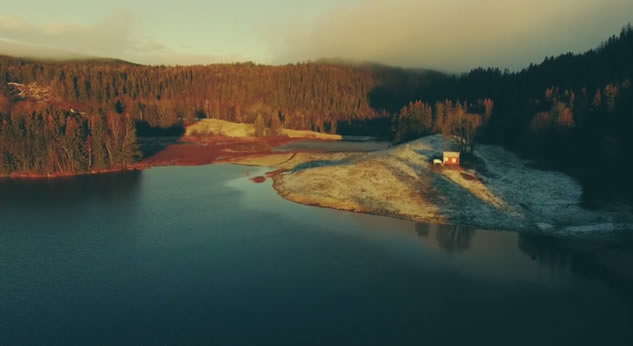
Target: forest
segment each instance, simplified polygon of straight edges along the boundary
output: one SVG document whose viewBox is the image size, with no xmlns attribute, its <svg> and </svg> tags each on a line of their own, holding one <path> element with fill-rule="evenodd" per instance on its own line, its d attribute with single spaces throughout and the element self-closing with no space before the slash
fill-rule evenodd
<svg viewBox="0 0 633 346">
<path fill-rule="evenodd" d="M 72 62 L 45 62 L 5 57 L 0 59 L 0 84 L 5 88 L 12 83 L 44 86 L 50 89 L 52 101 L 87 111 L 101 110 L 129 114 L 135 120 L 147 122 L 152 127 L 167 128 L 181 121 L 190 122 L 200 118 L 212 118 L 240 122 L 254 122 L 259 113 L 268 121 L 274 113 L 281 118 L 286 128 L 300 129 L 329 130 L 330 125 L 339 121 L 370 118 L 376 115 L 369 103 L 369 94 L 375 85 L 371 74 L 352 67 L 309 63 L 283 66 L 266 66 L 249 63 L 200 66 L 144 66 L 115 61 L 108 63 Z"/>
<path fill-rule="evenodd" d="M 135 145 L 136 134 L 153 135 L 180 133 L 183 126 L 202 118 L 215 118 L 238 122 L 258 123 L 259 127 L 307 129 L 323 132 L 336 132 L 338 122 L 373 118 L 378 115 L 369 105 L 368 95 L 374 84 L 370 74 L 350 67 L 319 64 L 301 64 L 276 67 L 244 64 L 174 67 L 151 67 L 110 60 L 57 62 L 1 57 L 0 63 L 0 175 L 32 174 L 53 175 L 121 168 L 134 162 L 138 157 L 138 149 Z"/>
<path fill-rule="evenodd" d="M 115 167 L 128 164 L 137 158 L 137 149 L 132 144 L 137 130 L 141 135 L 157 129 L 174 129 L 201 118 L 215 118 L 239 122 L 263 122 L 266 128 L 279 121 L 282 127 L 348 134 L 365 134 L 388 137 L 399 143 L 429 134 L 440 133 L 457 136 L 464 151 L 473 151 L 476 143 L 498 144 L 521 154 L 546 168 L 560 169 L 582 181 L 588 193 L 631 197 L 633 166 L 626 161 L 633 153 L 633 97 L 631 89 L 633 70 L 633 29 L 627 24 L 619 35 L 612 36 L 597 48 L 581 54 L 563 54 L 514 72 L 491 68 L 479 68 L 458 76 L 435 71 L 403 69 L 373 64 L 357 64 L 333 61 L 267 66 L 248 63 L 195 66 L 143 66 L 115 60 L 45 61 L 0 56 L 0 175 L 15 172 L 74 172 Z"/>
<path fill-rule="evenodd" d="M 460 100 L 466 104 L 481 104 L 482 100 L 488 100 L 494 104 L 490 114 L 486 114 L 485 126 L 479 127 L 476 134 L 477 141 L 500 145 L 521 154 L 546 168 L 559 169 L 580 180 L 589 199 L 610 198 L 622 198 L 633 201 L 633 165 L 627 161 L 633 154 L 633 91 L 630 86 L 633 75 L 633 30 L 630 24 L 623 28 L 620 34 L 611 37 L 597 48 L 581 54 L 564 54 L 557 57 L 548 57 L 540 64 L 532 65 L 518 72 L 501 71 L 495 68 L 480 68 L 459 76 L 449 76 L 430 87 L 419 91 L 421 101 L 430 104 L 447 100 Z"/>
<path fill-rule="evenodd" d="M 134 122 L 128 117 L 113 113 L 84 115 L 75 111 L 61 110 L 50 105 L 22 102 L 13 106 L 10 112 L 6 111 L 8 102 L 0 97 L 0 175 L 60 175 L 125 168 L 135 163 L 139 155 Z M 5 110 L 1 111 L 2 106 Z"/>
</svg>

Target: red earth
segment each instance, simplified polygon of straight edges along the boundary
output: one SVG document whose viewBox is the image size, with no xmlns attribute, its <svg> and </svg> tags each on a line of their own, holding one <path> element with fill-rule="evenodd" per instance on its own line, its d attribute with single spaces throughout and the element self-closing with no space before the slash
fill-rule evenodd
<svg viewBox="0 0 633 346">
<path fill-rule="evenodd" d="M 16 173 L 10 176 L 14 178 L 29 179 L 54 178 L 58 177 L 105 173 L 130 170 L 140 170 L 155 166 L 169 166 L 173 165 L 190 166 L 202 165 L 229 161 L 230 159 L 249 156 L 267 155 L 273 152 L 273 148 L 290 143 L 305 140 L 301 138 L 273 137 L 252 138 L 254 137 L 237 138 L 218 136 L 208 136 L 206 137 L 187 137 L 167 139 L 158 137 L 154 138 L 144 138 L 142 146 L 154 148 L 156 153 L 143 159 L 141 162 L 125 167 L 106 170 L 77 173 L 40 174 L 28 173 L 24 174 Z M 257 183 L 263 183 L 267 177 L 256 177 L 251 180 Z M 276 171 L 266 174 L 269 178 L 280 172 Z"/>
<path fill-rule="evenodd" d="M 266 181 L 266 177 L 262 176 L 258 176 L 251 179 L 254 183 L 260 184 L 265 182 Z"/>
<path fill-rule="evenodd" d="M 293 142 L 302 140 L 302 139 L 282 137 L 258 138 L 237 138 L 218 136 L 211 136 L 207 137 L 183 137 L 173 143 L 168 144 L 155 154 L 144 159 L 141 163 L 151 166 L 186 165 L 201 165 L 227 161 L 233 158 L 248 156 L 266 155 L 273 152 L 273 148 L 279 146 Z"/>
</svg>

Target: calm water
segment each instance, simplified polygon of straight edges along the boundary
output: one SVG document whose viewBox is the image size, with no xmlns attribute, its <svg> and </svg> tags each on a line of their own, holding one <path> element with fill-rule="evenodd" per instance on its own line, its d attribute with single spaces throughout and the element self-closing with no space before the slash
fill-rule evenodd
<svg viewBox="0 0 633 346">
<path fill-rule="evenodd" d="M 256 185 L 245 176 L 262 173 L 249 167 L 221 166 L 155 168 L 148 171 L 47 181 L 0 182 L 0 344 L 73 344 L 348 345 L 407 345 L 472 344 L 527 345 L 633 345 L 633 247 L 630 233 L 589 239 L 554 238 L 541 235 L 475 231 L 465 229 L 422 225 L 392 219 L 307 207 L 285 201 L 277 196 L 268 183 Z"/>
</svg>

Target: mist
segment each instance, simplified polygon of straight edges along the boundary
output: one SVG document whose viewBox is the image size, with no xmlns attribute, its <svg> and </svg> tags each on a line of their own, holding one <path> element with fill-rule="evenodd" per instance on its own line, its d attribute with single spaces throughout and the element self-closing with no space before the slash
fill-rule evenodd
<svg viewBox="0 0 633 346">
<path fill-rule="evenodd" d="M 239 55 L 227 56 L 220 56 L 180 52 L 169 47 L 143 32 L 142 27 L 143 17 L 137 12 L 126 10 L 115 10 L 106 14 L 99 20 L 91 24 L 79 24 L 63 22 L 41 24 L 33 23 L 22 17 L 0 16 L 0 54 L 32 58 L 63 59 L 94 57 L 123 59 L 132 62 L 154 65 L 187 65 L 204 64 L 246 60 Z"/>
<path fill-rule="evenodd" d="M 396 0 L 390 1 L 362 0 L 351 4 L 342 4 L 330 9 L 313 21 L 305 22 L 301 18 L 287 21 L 284 26 L 277 26 L 267 35 L 278 38 L 270 41 L 276 54 L 274 60 L 279 63 L 311 60 L 324 57 L 347 59 L 357 61 L 371 61 L 406 67 L 423 67 L 449 71 L 465 71 L 480 66 L 495 66 L 515 70 L 540 61 L 545 57 L 571 51 L 580 52 L 593 48 L 608 37 L 618 32 L 633 16 L 633 2 L 621 0 L 554 0 L 507 0 L 502 2 L 494 0 Z"/>
<path fill-rule="evenodd" d="M 156 49 L 154 42 L 145 42 L 135 31 L 139 28 L 135 27 L 136 17 L 132 12 L 121 10 L 108 13 L 98 22 L 88 25 L 63 22 L 41 24 L 32 22 L 22 17 L 0 16 L 0 37 L 9 40 L 15 44 L 33 48 L 27 51 L 35 57 L 45 57 L 51 50 L 72 52 L 84 55 L 107 57 L 119 57 L 139 49 Z M 41 47 L 40 52 L 36 47 Z"/>
<path fill-rule="evenodd" d="M 289 5 L 283 2 L 272 3 L 250 2 L 246 8 L 238 7 L 225 8 L 219 3 L 191 3 L 187 9 L 174 7 L 146 9 L 137 4 L 129 4 L 130 8 L 105 10 L 87 22 L 81 12 L 65 17 L 50 16 L 51 22 L 39 22 L 24 11 L 0 15 L 0 54 L 50 58 L 89 56 L 121 59 L 143 64 L 187 65 L 247 61 L 268 64 L 284 64 L 332 58 L 362 62 L 366 61 L 413 68 L 429 68 L 449 72 L 463 72 L 479 66 L 492 66 L 514 70 L 542 61 L 545 57 L 570 52 L 582 52 L 595 47 L 620 29 L 633 18 L 633 1 L 622 0 L 405 0 L 349 0 L 336 3 L 327 2 L 304 11 L 283 12 Z M 233 18 L 230 25 L 212 26 L 223 18 Z"/>
</svg>

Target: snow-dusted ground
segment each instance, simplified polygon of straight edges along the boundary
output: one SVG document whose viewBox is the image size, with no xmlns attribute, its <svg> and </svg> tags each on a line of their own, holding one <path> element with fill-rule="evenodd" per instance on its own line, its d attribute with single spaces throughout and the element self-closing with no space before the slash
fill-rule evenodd
<svg viewBox="0 0 633 346">
<path fill-rule="evenodd" d="M 354 155 L 347 157 L 339 155 L 328 160 L 327 154 L 321 154 L 318 161 L 310 161 L 307 157 L 301 162 L 286 162 L 283 168 L 290 170 L 275 178 L 275 187 L 285 198 L 301 203 L 345 210 L 387 215 L 424 222 L 464 225 L 489 229 L 510 230 L 538 230 L 554 232 L 584 232 L 627 229 L 633 231 L 633 215 L 628 207 L 621 207 L 608 210 L 586 210 L 580 206 L 581 188 L 573 179 L 561 173 L 531 168 L 528 162 L 501 148 L 493 146 L 478 146 L 476 154 L 482 164 L 476 169 L 455 169 L 435 167 L 430 163 L 433 156 L 455 147 L 450 139 L 437 135 L 424 138 L 386 150 Z"/>
<path fill-rule="evenodd" d="M 593 231 L 627 229 L 633 230 L 633 220 L 630 208 L 623 206 L 609 210 L 587 210 L 580 205 L 582 188 L 574 179 L 560 172 L 540 170 L 530 167 L 529 161 L 523 160 L 499 147 L 493 146 L 481 146 L 476 155 L 484 161 L 486 169 L 490 173 L 485 175 L 486 183 L 493 192 L 501 198 L 507 201 L 508 206 L 518 213 L 524 219 L 528 226 L 534 225 L 540 229 L 545 230 Z"/>
</svg>

